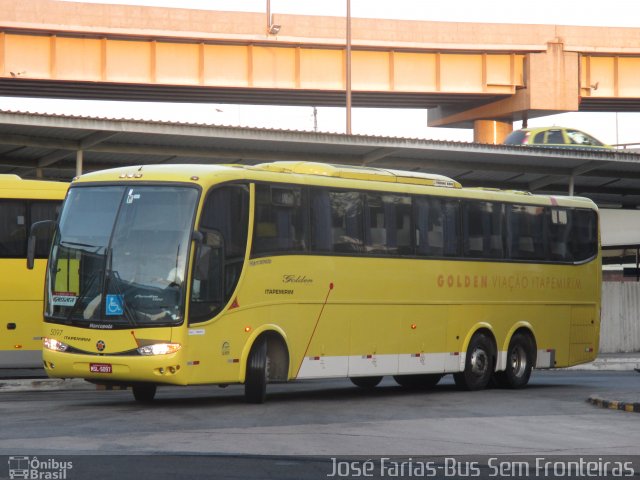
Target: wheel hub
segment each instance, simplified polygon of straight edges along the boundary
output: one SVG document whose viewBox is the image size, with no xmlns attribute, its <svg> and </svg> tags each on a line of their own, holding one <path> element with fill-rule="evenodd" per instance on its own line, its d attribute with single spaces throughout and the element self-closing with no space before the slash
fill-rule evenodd
<svg viewBox="0 0 640 480">
<path fill-rule="evenodd" d="M 522 377 L 527 369 L 527 357 L 525 351 L 519 344 L 513 348 L 511 352 L 510 359 L 511 369 L 515 377 Z"/>
<path fill-rule="evenodd" d="M 481 349 L 477 349 L 473 351 L 470 361 L 471 367 L 471 371 L 474 375 L 479 376 L 483 376 L 486 372 L 489 366 L 489 359 L 487 353 Z"/>
</svg>

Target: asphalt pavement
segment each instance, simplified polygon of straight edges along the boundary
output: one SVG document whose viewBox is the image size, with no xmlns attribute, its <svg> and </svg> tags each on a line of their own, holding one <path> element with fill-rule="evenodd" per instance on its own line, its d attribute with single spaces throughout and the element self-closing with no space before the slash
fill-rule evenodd
<svg viewBox="0 0 640 480">
<path fill-rule="evenodd" d="M 43 369 L 0 369 L 0 392 L 72 390 L 96 390 L 96 386 L 81 379 L 48 379 Z M 624 371 L 636 370 L 640 376 L 640 351 L 630 353 L 610 353 L 602 354 L 593 362 L 572 367 L 566 370 Z M 595 392 L 585 400 L 597 407 L 640 413 L 640 391 L 629 391 Z"/>
</svg>

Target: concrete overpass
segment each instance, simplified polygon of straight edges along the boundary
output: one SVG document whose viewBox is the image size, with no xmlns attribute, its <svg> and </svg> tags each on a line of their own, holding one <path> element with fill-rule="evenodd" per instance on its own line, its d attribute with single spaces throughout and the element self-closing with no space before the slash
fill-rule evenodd
<svg viewBox="0 0 640 480">
<path fill-rule="evenodd" d="M 344 105 L 346 85 L 346 25 L 345 18 L 289 15 L 209 11 L 75 3 L 50 0 L 0 0 L 0 95 L 72 98 L 296 105 Z M 532 25 L 484 24 L 408 21 L 352 18 L 351 26 L 351 84 L 354 106 L 429 108 L 429 125 L 474 128 L 476 142 L 499 143 L 509 131 L 513 121 L 567 111 L 639 111 L 640 103 L 640 48 L 636 29 Z"/>
</svg>

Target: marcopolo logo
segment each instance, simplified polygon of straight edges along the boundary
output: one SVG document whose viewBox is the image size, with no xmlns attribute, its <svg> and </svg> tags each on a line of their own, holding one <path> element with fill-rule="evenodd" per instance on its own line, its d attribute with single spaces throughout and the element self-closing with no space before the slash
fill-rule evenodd
<svg viewBox="0 0 640 480">
<path fill-rule="evenodd" d="M 68 478 L 68 470 L 72 470 L 73 466 L 71 461 L 60 461 L 52 458 L 42 459 L 38 459 L 38 457 L 18 456 L 10 456 L 8 460 L 9 476 L 10 479 L 54 480 L 64 480 Z"/>
</svg>

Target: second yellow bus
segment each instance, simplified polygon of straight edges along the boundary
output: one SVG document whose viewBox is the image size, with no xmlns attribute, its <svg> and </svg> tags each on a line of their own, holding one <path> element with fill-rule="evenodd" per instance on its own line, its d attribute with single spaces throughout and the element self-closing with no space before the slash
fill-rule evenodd
<svg viewBox="0 0 640 480">
<path fill-rule="evenodd" d="M 31 368 L 42 368 L 42 362 L 42 302 L 46 261 L 49 251 L 52 230 L 43 230 L 38 235 L 38 247 L 35 253 L 34 269 L 29 270 L 26 265 L 27 249 L 27 241 L 32 223 L 47 220 L 55 221 L 68 186 L 66 183 L 50 181 L 32 180 L 25 180 L 16 175 L 2 174 L 0 178 L 0 270 L 0 305 L 1 311 L 0 336 L 0 369 Z"/>
</svg>

